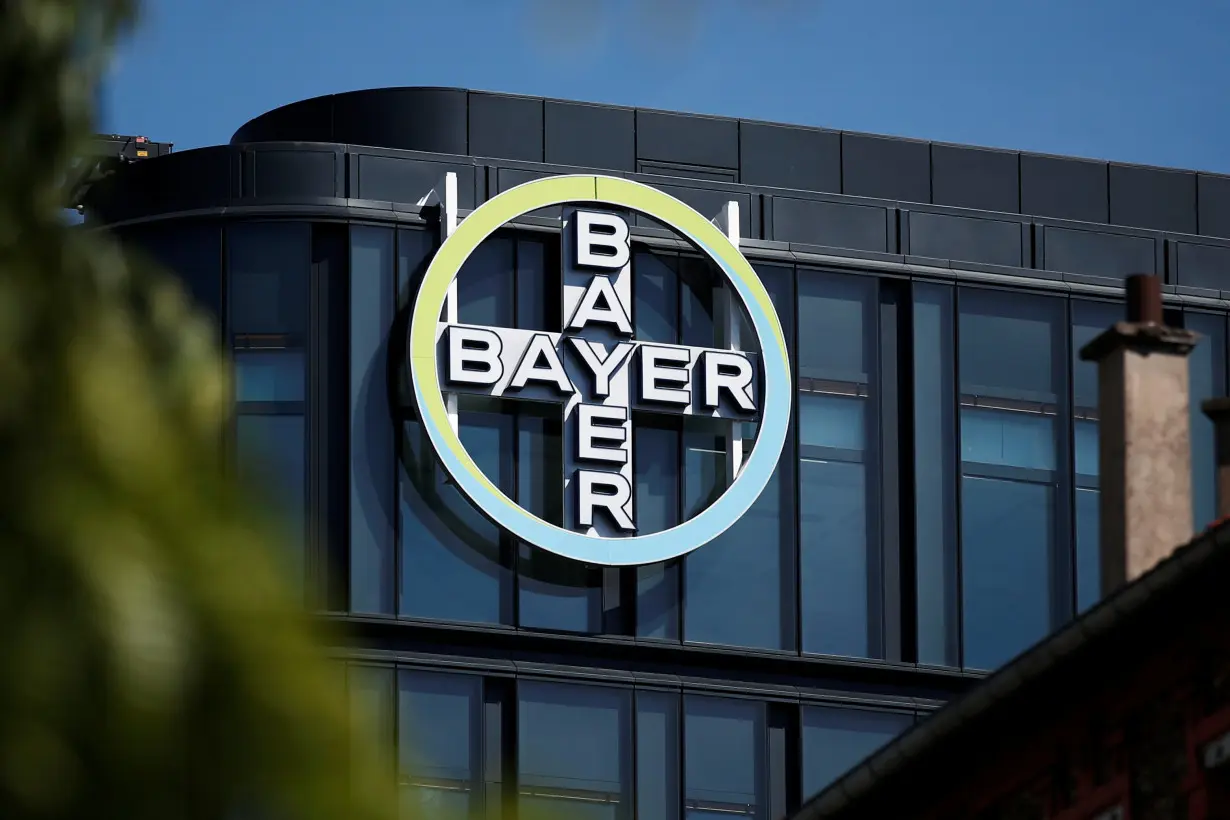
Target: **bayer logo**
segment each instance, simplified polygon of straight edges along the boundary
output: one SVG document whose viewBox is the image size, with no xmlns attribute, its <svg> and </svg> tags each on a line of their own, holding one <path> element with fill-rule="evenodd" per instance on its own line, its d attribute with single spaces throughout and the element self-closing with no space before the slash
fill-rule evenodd
<svg viewBox="0 0 1230 820">
<path fill-rule="evenodd" d="M 741 516 L 764 488 L 779 457 L 790 413 L 789 369 L 780 325 L 762 283 L 731 241 L 702 215 L 658 190 L 622 179 L 580 176 L 540 179 L 503 193 L 468 216 L 440 249 L 424 277 L 415 305 L 410 330 L 410 371 L 415 398 L 427 434 L 446 471 L 482 513 L 521 539 L 556 553 L 594 564 L 623 565 L 656 562 L 680 555 L 712 540 Z M 449 322 L 442 311 L 445 296 L 465 258 L 493 231 L 525 212 L 562 203 L 562 333 Z M 639 211 L 672 228 L 715 263 L 749 321 L 751 340 L 731 332 L 719 348 L 672 345 L 637 339 L 632 318 L 632 255 L 626 211 Z M 757 443 L 722 496 L 697 516 L 672 529 L 644 534 L 636 523 L 633 413 L 702 416 L 734 423 L 759 422 Z M 563 422 L 563 527 L 535 517 L 503 494 L 473 463 L 457 436 L 444 395 L 461 393 L 550 404 Z"/>
</svg>

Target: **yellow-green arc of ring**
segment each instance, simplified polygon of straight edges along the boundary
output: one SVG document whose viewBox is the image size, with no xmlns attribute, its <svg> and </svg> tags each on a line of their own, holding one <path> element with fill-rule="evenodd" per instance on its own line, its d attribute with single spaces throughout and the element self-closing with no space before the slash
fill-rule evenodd
<svg viewBox="0 0 1230 820">
<path fill-rule="evenodd" d="M 525 542 L 586 563 L 616 566 L 652 563 L 678 557 L 713 540 L 745 514 L 772 479 L 788 433 L 792 392 L 788 352 L 781 325 L 767 290 L 746 258 L 716 225 L 688 205 L 655 188 L 626 179 L 596 175 L 564 175 L 530 181 L 499 194 L 465 217 L 436 253 L 422 279 L 413 308 L 409 332 L 409 367 L 413 393 L 421 424 L 444 468 L 467 498 L 489 519 Z M 640 212 L 675 231 L 715 263 L 739 295 L 759 341 L 763 376 L 760 423 L 756 441 L 738 476 L 719 499 L 695 517 L 667 530 L 624 537 L 605 537 L 572 531 L 537 518 L 510 499 L 477 467 L 450 424 L 440 382 L 436 346 L 438 325 L 449 287 L 466 259 L 485 239 L 508 222 L 536 209 L 566 204 L 607 206 Z"/>
</svg>

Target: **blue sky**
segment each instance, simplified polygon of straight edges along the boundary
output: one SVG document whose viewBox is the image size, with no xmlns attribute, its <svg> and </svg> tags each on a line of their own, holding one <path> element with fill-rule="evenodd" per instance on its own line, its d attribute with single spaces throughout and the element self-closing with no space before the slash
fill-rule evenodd
<svg viewBox="0 0 1230 820">
<path fill-rule="evenodd" d="M 360 88 L 406 85 L 444 85 L 695 112 L 1230 173 L 1230 4 L 1221 0 L 643 0 L 246 0 L 147 0 L 143 21 L 122 48 L 104 96 L 102 130 L 173 141 L 177 150 L 226 142 L 241 123 L 267 109 L 310 96 Z"/>
</svg>

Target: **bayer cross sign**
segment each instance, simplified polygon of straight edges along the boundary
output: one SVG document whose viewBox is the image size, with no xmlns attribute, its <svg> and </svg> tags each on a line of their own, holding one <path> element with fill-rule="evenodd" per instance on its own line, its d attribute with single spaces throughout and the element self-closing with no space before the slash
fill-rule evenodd
<svg viewBox="0 0 1230 820">
<path fill-rule="evenodd" d="M 567 175 L 530 182 L 495 197 L 466 218 L 440 248 L 424 276 L 415 302 L 410 329 L 410 376 L 420 420 L 445 470 L 474 505 L 494 522 L 526 542 L 594 565 L 646 564 L 681 555 L 712 540 L 745 513 L 770 479 L 785 439 L 790 410 L 790 373 L 779 321 L 760 280 L 728 238 L 702 215 L 658 190 L 623 179 Z M 455 276 L 469 254 L 499 227 L 527 211 L 563 204 L 561 333 L 452 322 L 446 307 Z M 633 412 L 691 415 L 759 424 L 754 447 L 721 497 L 697 516 L 672 529 L 644 534 L 637 529 Z M 744 312 L 754 338 L 751 352 L 726 337 L 720 347 L 691 347 L 637 339 L 632 308 L 632 255 L 626 211 L 642 212 L 675 231 L 706 256 L 727 279 L 730 312 Z M 461 393 L 556 404 L 564 422 L 564 526 L 534 517 L 506 496 L 474 463 L 458 438 L 453 411 L 443 395 Z"/>
<path fill-rule="evenodd" d="M 631 292 L 631 253 L 628 224 L 617 214 L 572 208 L 564 213 L 563 334 L 452 324 L 445 326 L 439 352 L 443 382 L 451 390 L 511 398 L 560 402 L 565 422 L 565 525 L 582 532 L 612 535 L 635 533 L 632 410 L 751 419 L 756 411 L 757 376 L 755 360 L 745 352 L 648 343 L 634 340 Z"/>
</svg>

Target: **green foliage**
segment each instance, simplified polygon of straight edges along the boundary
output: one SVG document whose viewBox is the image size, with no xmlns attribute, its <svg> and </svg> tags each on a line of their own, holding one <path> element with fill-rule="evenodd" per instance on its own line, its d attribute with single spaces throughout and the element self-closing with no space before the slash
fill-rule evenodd
<svg viewBox="0 0 1230 820">
<path fill-rule="evenodd" d="M 68 226 L 62 218 L 62 180 L 89 137 L 92 91 L 108 56 L 107 48 L 130 24 L 134 10 L 126 0 L 3 0 L 0 4 L 0 99 L 4 100 L 0 162 L 0 818 L 214 818 L 254 805 L 271 817 L 373 820 L 389 816 L 397 801 L 353 737 L 340 674 L 323 658 L 323 639 L 283 585 L 272 557 L 277 527 L 227 479 L 220 458 L 229 405 L 226 371 L 207 322 L 193 313 L 174 280 L 126 257 L 106 236 Z"/>
</svg>

